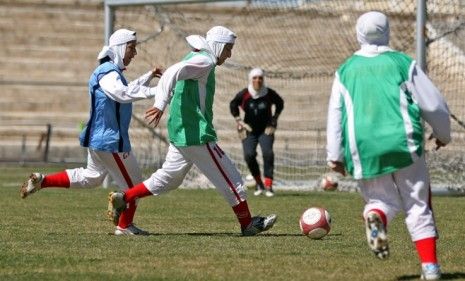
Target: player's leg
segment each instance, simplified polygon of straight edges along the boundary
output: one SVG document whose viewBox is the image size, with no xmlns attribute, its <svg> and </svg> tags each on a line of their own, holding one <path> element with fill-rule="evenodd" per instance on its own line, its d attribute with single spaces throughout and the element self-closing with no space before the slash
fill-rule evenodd
<svg viewBox="0 0 465 281">
<path fill-rule="evenodd" d="M 360 181 L 361 188 L 361 192 L 366 203 L 363 215 L 365 220 L 367 241 L 369 246 L 373 252 L 378 258 L 383 259 L 387 258 L 389 255 L 389 250 L 387 232 L 387 226 L 401 208 L 400 203 L 400 197 L 392 175 L 387 175 L 372 179 Z"/>
<path fill-rule="evenodd" d="M 252 176 L 253 176 L 256 183 L 256 190 L 254 195 L 259 196 L 264 190 L 264 184 L 262 180 L 259 165 L 256 158 L 258 153 L 256 151 L 258 143 L 258 137 L 252 133 L 248 133 L 246 138 L 242 142 L 244 157 L 245 161 Z"/>
<path fill-rule="evenodd" d="M 116 184 L 121 190 L 133 187 L 136 183 L 142 182 L 142 175 L 135 157 L 131 152 L 118 153 L 100 152 L 96 152 L 101 161 L 108 171 L 111 177 L 115 182 Z M 149 233 L 137 227 L 133 224 L 133 220 L 137 206 L 137 200 L 128 201 L 126 210 L 121 215 L 115 233 L 116 235 L 125 234 L 129 234 L 142 235 Z"/>
<path fill-rule="evenodd" d="M 424 157 L 422 157 L 410 166 L 400 170 L 393 174 L 401 196 L 406 217 L 405 221 L 413 242 L 414 242 L 422 265 L 423 277 L 428 280 L 434 280 L 440 277 L 440 270 L 436 253 L 436 247 L 437 231 L 433 211 L 431 205 L 430 181 L 428 172 Z"/>
<path fill-rule="evenodd" d="M 259 143 L 262 151 L 264 166 L 264 183 L 266 190 L 266 196 L 269 197 L 275 196 L 272 187 L 273 183 L 274 165 L 274 153 L 273 149 L 274 139 L 274 135 L 269 135 L 262 133 L 259 137 Z"/>
<path fill-rule="evenodd" d="M 114 223 L 118 224 L 120 215 L 126 208 L 126 203 L 151 195 L 159 195 L 161 194 L 177 188 L 183 181 L 186 175 L 192 166 L 192 162 L 188 159 L 174 146 L 170 145 L 165 161 L 161 169 L 159 169 L 146 180 L 123 192 L 110 193 L 110 199 L 111 209 L 109 214 L 113 219 Z"/>
<path fill-rule="evenodd" d="M 88 150 L 87 167 L 85 168 L 68 169 L 64 171 L 52 174 L 45 175 L 38 173 L 33 173 L 27 181 L 23 185 L 20 192 L 22 199 L 37 191 L 44 188 L 58 188 L 81 187 L 95 187 L 101 184 L 106 176 L 107 172 L 100 159 L 93 150 Z"/>
<path fill-rule="evenodd" d="M 210 143 L 205 145 L 179 148 L 184 154 L 188 155 L 192 161 L 212 183 L 223 196 L 232 208 L 240 224 L 243 235 L 254 235 L 260 232 L 265 231 L 272 227 L 276 220 L 276 216 L 272 215 L 265 217 L 252 217 L 250 213 L 246 198 L 246 193 L 244 189 L 244 184 L 240 174 L 234 164 L 230 159 L 218 145 L 214 143 Z"/>
</svg>

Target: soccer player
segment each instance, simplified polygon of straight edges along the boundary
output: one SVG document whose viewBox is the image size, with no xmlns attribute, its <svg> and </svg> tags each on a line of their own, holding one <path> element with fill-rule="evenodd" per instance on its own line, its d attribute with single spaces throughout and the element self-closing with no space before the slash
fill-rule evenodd
<svg viewBox="0 0 465 281">
<path fill-rule="evenodd" d="M 165 162 L 161 169 L 157 170 L 149 179 L 124 192 L 118 192 L 110 193 L 109 202 L 113 209 L 113 219 L 117 222 L 121 211 L 125 209 L 127 202 L 151 195 L 159 195 L 177 188 L 182 182 L 194 163 L 204 173 L 231 206 L 241 226 L 242 234 L 247 237 L 272 228 L 276 220 L 276 214 L 265 217 L 251 217 L 246 198 L 243 181 L 234 164 L 218 145 L 216 133 L 212 123 L 213 119 L 213 102 L 215 91 L 215 67 L 221 65 L 231 56 L 236 37 L 233 32 L 223 26 L 215 26 L 208 31 L 206 38 L 198 35 L 192 35 L 185 38 L 192 50 L 181 62 L 175 64 L 167 69 L 156 86 L 155 106 L 146 112 L 146 118 L 149 124 L 156 126 L 160 119 L 167 105 L 170 104 L 170 115 L 168 121 L 168 131 L 170 143 Z"/>
<path fill-rule="evenodd" d="M 428 280 L 440 279 L 441 273 L 436 254 L 436 246 L 437 232 L 431 204 L 430 179 L 425 161 L 423 120 L 432 127 L 438 149 L 451 141 L 449 112 L 447 105 L 438 90 L 413 59 L 405 54 L 389 48 L 389 26 L 388 19 L 384 14 L 377 12 L 368 12 L 359 18 L 356 25 L 357 38 L 362 48 L 346 60 L 337 70 L 329 103 L 327 131 L 327 156 L 328 164 L 334 171 L 344 174 L 346 169 L 359 182 L 362 195 L 366 202 L 364 213 L 368 245 L 378 258 L 384 259 L 390 256 L 386 228 L 397 212 L 404 211 L 406 216 L 405 222 L 421 261 L 422 278 Z"/>
<path fill-rule="evenodd" d="M 155 77 L 161 77 L 161 69 L 155 68 L 128 84 L 123 74 L 123 70 L 128 66 L 137 53 L 136 48 L 137 41 L 136 32 L 125 29 L 121 29 L 114 32 L 109 39 L 109 46 L 104 46 L 98 57 L 100 65 L 93 72 L 89 81 L 89 94 L 91 99 L 90 118 L 80 137 L 81 146 L 88 148 L 87 168 L 69 169 L 58 173 L 46 175 L 34 172 L 21 188 L 20 194 L 23 199 L 35 192 L 45 188 L 56 187 L 60 188 L 93 187 L 101 185 L 106 175 L 110 174 L 120 188 L 126 188 L 131 187 L 143 179 L 135 157 L 131 152 L 131 146 L 128 131 L 131 118 L 133 101 L 154 97 L 155 89 L 148 87 L 150 81 Z M 143 235 L 148 233 L 135 226 L 133 220 L 137 205 L 135 200 L 130 200 L 128 210 L 122 214 L 117 224 L 115 235 Z"/>
<path fill-rule="evenodd" d="M 230 103 L 230 110 L 237 123 L 237 129 L 242 142 L 245 160 L 250 171 L 255 180 L 256 184 L 255 196 L 259 196 L 266 190 L 265 194 L 268 198 L 274 196 L 273 188 L 274 156 L 273 148 L 274 138 L 274 134 L 277 127 L 277 120 L 284 107 L 284 101 L 273 89 L 269 88 L 265 85 L 265 74 L 263 70 L 259 68 L 253 68 L 249 74 L 249 85 L 238 93 Z M 256 149 L 259 143 L 262 151 L 264 166 L 264 183 L 262 180 L 259 165 L 256 159 L 257 155 Z M 240 116 L 240 107 L 244 112 L 244 121 Z M 272 109 L 274 105 L 274 114 Z"/>
</svg>

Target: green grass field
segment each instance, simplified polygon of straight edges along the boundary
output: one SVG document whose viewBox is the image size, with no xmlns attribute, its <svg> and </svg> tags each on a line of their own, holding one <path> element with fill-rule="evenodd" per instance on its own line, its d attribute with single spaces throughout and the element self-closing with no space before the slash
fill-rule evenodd
<svg viewBox="0 0 465 281">
<path fill-rule="evenodd" d="M 249 205 L 255 214 L 277 213 L 279 217 L 277 224 L 270 232 L 254 237 L 241 237 L 236 220 L 230 208 L 214 190 L 177 190 L 166 195 L 141 200 L 136 218 L 137 225 L 152 231 L 153 235 L 145 237 L 118 237 L 109 234 L 115 229 L 105 217 L 108 191 L 101 188 L 81 190 L 63 190 L 53 189 L 43 190 L 25 200 L 20 200 L 18 187 L 32 169 L 1 166 L 0 171 L 0 280 L 416 280 L 419 276 L 419 265 L 415 251 L 404 226 L 402 216 L 398 217 L 390 227 L 391 247 L 391 259 L 379 262 L 366 247 L 361 212 L 363 204 L 360 194 L 340 193 L 309 193 L 283 192 L 273 199 L 249 197 Z M 446 280 L 465 280 L 465 257 L 463 253 L 465 246 L 465 198 L 450 198 L 440 197 L 433 200 L 441 236 L 438 250 Z M 312 240 L 301 235 L 298 225 L 299 216 L 305 208 L 313 205 L 326 207 L 332 215 L 333 225 L 331 233 L 322 240 Z M 55 171 L 59 168 L 47 168 L 42 171 Z"/>
</svg>

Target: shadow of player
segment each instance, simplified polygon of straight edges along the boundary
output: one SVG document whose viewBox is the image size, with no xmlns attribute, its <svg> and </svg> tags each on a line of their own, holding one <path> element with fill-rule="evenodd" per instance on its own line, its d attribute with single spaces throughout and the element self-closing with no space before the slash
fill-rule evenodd
<svg viewBox="0 0 465 281">
<path fill-rule="evenodd" d="M 453 273 L 442 273 L 441 280 L 461 280 L 465 279 L 465 273 L 463 272 L 455 272 Z M 421 277 L 418 275 L 405 275 L 398 277 L 397 280 L 417 280 Z"/>
<path fill-rule="evenodd" d="M 244 237 L 238 232 L 191 232 L 189 233 L 149 233 L 148 237 L 149 236 L 195 236 L 216 237 L 220 237 L 224 236 L 233 237 Z M 252 237 L 303 237 L 303 235 L 299 233 L 262 233 L 255 236 L 249 236 Z M 325 236 L 328 238 L 340 236 L 342 236 L 342 234 L 338 233 L 332 233 Z"/>
</svg>

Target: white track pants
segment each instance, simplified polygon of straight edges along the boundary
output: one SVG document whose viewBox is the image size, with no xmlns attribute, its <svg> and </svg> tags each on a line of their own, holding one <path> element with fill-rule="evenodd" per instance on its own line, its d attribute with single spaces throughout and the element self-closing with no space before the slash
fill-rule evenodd
<svg viewBox="0 0 465 281">
<path fill-rule="evenodd" d="M 414 241 L 437 236 L 433 212 L 431 208 L 431 197 L 429 176 L 424 157 L 422 157 L 413 164 L 396 172 L 373 179 L 361 181 L 361 191 L 366 203 L 364 211 L 364 217 L 369 210 L 374 209 L 379 209 L 385 213 L 389 224 L 398 211 L 404 211 L 406 215 L 405 222 L 410 233 L 412 240 Z"/>
<path fill-rule="evenodd" d="M 106 175 L 109 173 L 112 178 L 120 189 L 131 187 L 142 181 L 142 175 L 136 160 L 133 154 L 129 152 L 121 153 L 116 153 L 97 151 L 89 149 L 88 152 L 87 168 L 82 168 L 70 169 L 66 170 L 69 178 L 71 187 L 95 187 L 101 185 Z"/>
<path fill-rule="evenodd" d="M 219 147 L 216 143 L 210 143 L 204 145 L 181 147 L 170 145 L 165 161 L 161 169 L 152 174 L 150 178 L 144 181 L 144 185 L 155 195 L 159 195 L 165 192 L 175 189 L 180 186 L 191 167 L 194 163 L 198 168 L 211 182 L 232 207 L 247 199 L 242 178 L 234 164 L 230 159 Z"/>
</svg>

